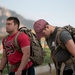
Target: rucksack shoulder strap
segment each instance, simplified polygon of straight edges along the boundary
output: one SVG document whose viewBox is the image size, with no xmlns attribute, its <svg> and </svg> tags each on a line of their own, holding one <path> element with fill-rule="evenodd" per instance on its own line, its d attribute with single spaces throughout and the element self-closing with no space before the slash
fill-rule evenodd
<svg viewBox="0 0 75 75">
<path fill-rule="evenodd" d="M 6 40 L 8 37 L 8 35 L 6 35 L 6 37 L 5 35 L 3 39 L 4 41 L 4 48 L 6 48 Z"/>
<path fill-rule="evenodd" d="M 18 36 L 23 32 L 18 32 L 15 37 L 14 40 L 14 45 L 16 49 L 20 52 L 21 52 L 21 49 L 18 43 Z"/>
<path fill-rule="evenodd" d="M 60 28 L 59 28 L 56 35 L 55 42 L 60 46 L 63 48 L 65 48 L 64 44 L 61 42 L 60 37 L 61 32 L 65 30 L 66 29 Z"/>
<path fill-rule="evenodd" d="M 74 29 L 71 25 L 67 25 L 67 26 L 62 27 L 69 32 L 71 34 L 73 34 L 73 31 L 75 31 L 75 27 Z"/>
<path fill-rule="evenodd" d="M 56 36 L 56 41 L 62 48 L 66 48 L 62 42 L 61 43 L 60 37 L 60 33 L 65 30 L 69 32 L 70 33 L 73 38 L 74 36 L 73 41 L 75 37 L 75 27 L 74 29 L 71 25 L 67 25 L 67 26 L 62 27 L 58 29 Z"/>
</svg>

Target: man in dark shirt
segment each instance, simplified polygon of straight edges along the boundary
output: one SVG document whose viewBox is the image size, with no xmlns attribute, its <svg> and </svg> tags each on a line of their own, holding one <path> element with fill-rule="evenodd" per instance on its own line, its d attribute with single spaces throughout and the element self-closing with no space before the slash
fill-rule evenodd
<svg viewBox="0 0 75 75">
<path fill-rule="evenodd" d="M 56 35 L 58 31 L 58 30 L 60 27 L 55 26 L 51 25 L 46 21 L 42 19 L 38 20 L 35 22 L 33 28 L 34 26 L 34 31 L 35 31 L 38 39 L 41 39 L 41 37 L 45 37 L 47 43 L 51 51 L 52 52 L 53 52 L 52 45 L 55 44 L 58 46 L 58 45 L 60 45 L 55 43 L 56 39 L 55 40 L 56 36 Z M 66 49 L 67 50 L 61 50 L 62 48 L 61 47 L 59 48 L 60 50 L 57 56 L 58 62 L 59 60 L 63 60 L 63 58 L 67 55 L 71 55 L 71 53 L 74 57 L 75 55 L 75 44 L 70 33 L 69 32 L 65 30 L 66 31 L 62 31 L 60 34 L 60 38 L 61 42 L 65 45 Z M 64 71 L 63 70 L 63 75 L 72 75 L 73 72 L 70 66 L 68 65 L 66 65 Z M 58 65 L 57 72 L 58 70 L 57 75 L 60 75 L 61 64 L 58 63 Z M 64 53 L 60 51 L 64 51 L 66 55 L 65 55 L 61 54 Z M 68 54 L 66 54 L 66 53 L 67 53 Z"/>
</svg>

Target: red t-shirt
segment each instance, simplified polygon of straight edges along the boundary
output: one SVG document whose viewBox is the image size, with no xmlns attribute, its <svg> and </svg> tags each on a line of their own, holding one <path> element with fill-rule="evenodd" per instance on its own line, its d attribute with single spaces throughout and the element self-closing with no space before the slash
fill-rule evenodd
<svg viewBox="0 0 75 75">
<path fill-rule="evenodd" d="M 8 62 L 11 64 L 9 65 L 13 65 L 21 61 L 23 54 L 17 50 L 11 50 L 14 49 L 14 45 L 13 41 L 15 37 L 18 32 L 10 36 L 8 36 L 8 39 L 7 37 L 5 44 L 6 42 L 6 49 L 8 57 Z M 21 49 L 22 48 L 26 46 L 29 46 L 30 44 L 30 40 L 28 36 L 24 33 L 22 33 L 18 35 L 18 40 L 17 38 L 18 42 L 19 45 Z M 32 64 L 32 62 L 30 60 L 27 65 L 26 65 L 24 69 L 25 69 L 29 68 Z M 5 50 L 4 45 L 4 39 L 2 43 L 3 45 L 3 47 Z M 13 70 L 16 71 L 18 69 Z"/>
</svg>

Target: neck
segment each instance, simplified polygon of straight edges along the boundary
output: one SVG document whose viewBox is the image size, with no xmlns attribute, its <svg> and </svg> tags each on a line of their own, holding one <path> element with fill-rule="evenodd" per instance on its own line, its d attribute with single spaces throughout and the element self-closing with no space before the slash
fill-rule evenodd
<svg viewBox="0 0 75 75">
<path fill-rule="evenodd" d="M 52 26 L 52 30 L 51 35 L 53 33 L 56 27 L 54 26 Z"/>
<path fill-rule="evenodd" d="M 9 33 L 10 36 L 18 32 L 19 31 L 14 31 L 12 32 Z"/>
</svg>

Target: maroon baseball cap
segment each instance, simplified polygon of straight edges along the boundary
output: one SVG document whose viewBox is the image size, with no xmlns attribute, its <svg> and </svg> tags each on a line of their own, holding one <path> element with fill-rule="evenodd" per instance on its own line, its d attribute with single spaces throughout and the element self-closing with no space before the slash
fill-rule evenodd
<svg viewBox="0 0 75 75">
<path fill-rule="evenodd" d="M 35 22 L 33 27 L 36 34 L 36 36 L 39 40 L 43 35 L 42 32 L 45 28 L 48 23 L 49 22 L 44 21 L 46 20 L 40 19 Z"/>
</svg>

